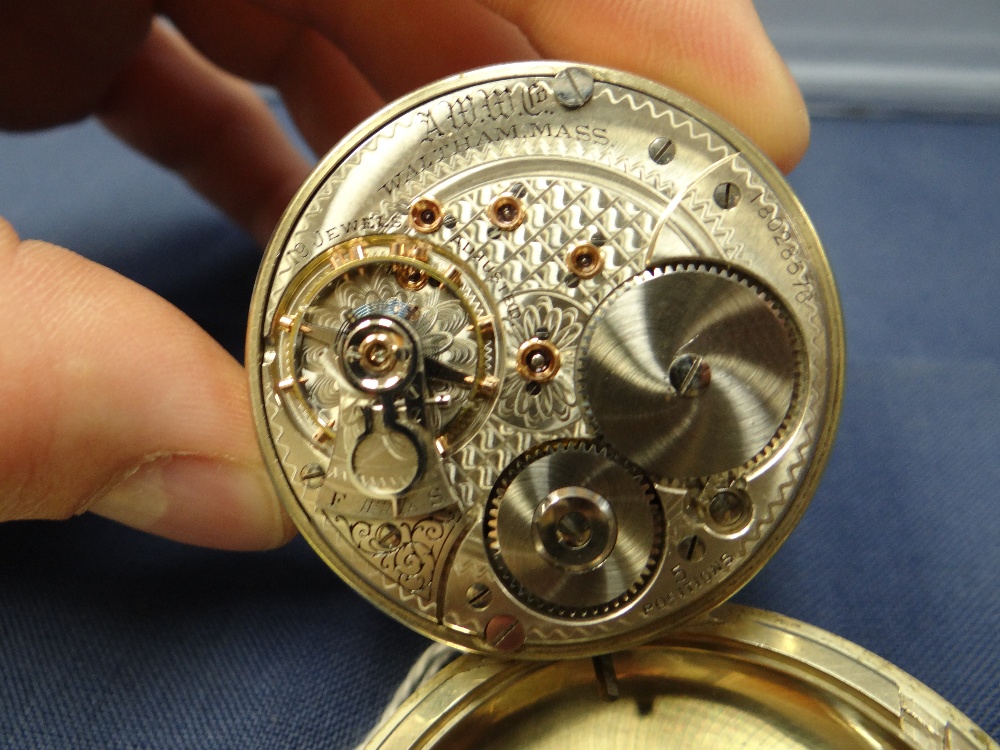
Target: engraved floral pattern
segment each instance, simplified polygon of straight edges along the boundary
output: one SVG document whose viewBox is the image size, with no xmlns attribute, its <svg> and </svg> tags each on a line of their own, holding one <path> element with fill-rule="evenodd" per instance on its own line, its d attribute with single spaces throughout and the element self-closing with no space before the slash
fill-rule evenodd
<svg viewBox="0 0 1000 750">
<path fill-rule="evenodd" d="M 420 315 L 410 322 L 418 336 L 425 356 L 437 358 L 471 374 L 475 372 L 478 355 L 477 343 L 468 330 L 470 321 L 468 310 L 443 286 L 428 285 L 418 290 L 403 289 L 390 269 L 381 272 L 353 275 L 340 281 L 331 291 L 307 309 L 307 321 L 313 325 L 338 330 L 346 323 L 350 314 L 404 310 L 416 307 Z M 305 337 L 302 346 L 302 373 L 309 396 L 323 416 L 328 419 L 336 418 L 340 399 L 340 388 L 336 359 L 327 344 Z M 453 401 L 459 401 L 464 394 L 454 387 L 443 386 L 437 391 L 451 394 Z"/>
<path fill-rule="evenodd" d="M 387 576 L 405 592 L 428 600 L 433 594 L 433 574 L 445 541 L 460 515 L 456 509 L 446 509 L 413 522 L 401 521 L 374 522 L 364 521 L 349 522 L 343 515 L 334 518 L 335 523 L 361 553 L 365 555 Z"/>
<path fill-rule="evenodd" d="M 497 409 L 499 416 L 510 424 L 535 430 L 564 429 L 571 419 L 576 401 L 573 378 L 577 345 L 584 329 L 585 315 L 573 300 L 547 293 L 528 292 L 519 296 L 518 302 L 524 314 L 512 325 L 513 330 L 510 338 L 508 374 L 503 383 Z M 544 338 L 559 351 L 561 363 L 555 377 L 547 383 L 530 383 L 516 371 L 517 348 L 524 342 L 533 338 Z"/>
<path fill-rule="evenodd" d="M 443 286 L 429 285 L 417 290 L 401 288 L 390 270 L 359 276 L 351 276 L 347 283 L 339 283 L 330 294 L 309 309 L 309 319 L 334 327 L 341 327 L 351 313 L 383 311 L 417 307 L 420 315 L 410 322 L 419 336 L 425 355 L 443 357 L 452 362 L 474 362 L 476 355 L 475 341 L 468 335 L 461 335 L 470 322 L 468 312 L 460 301 Z"/>
</svg>

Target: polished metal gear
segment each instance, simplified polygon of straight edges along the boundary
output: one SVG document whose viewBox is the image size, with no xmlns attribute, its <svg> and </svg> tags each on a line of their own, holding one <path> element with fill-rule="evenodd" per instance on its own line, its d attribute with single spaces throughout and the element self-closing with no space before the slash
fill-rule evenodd
<svg viewBox="0 0 1000 750">
<path fill-rule="evenodd" d="M 776 298 L 745 272 L 719 264 L 700 262 L 668 264 L 640 273 L 604 300 L 585 331 L 578 374 L 586 409 L 600 436 L 633 462 L 663 480 L 695 479 L 747 467 L 766 456 L 778 441 L 797 405 L 804 364 L 799 334 Z"/>
<path fill-rule="evenodd" d="M 609 452 L 584 441 L 560 441 L 544 445 L 515 460 L 503 473 L 488 501 L 484 520 L 490 560 L 499 578 L 511 593 L 530 607 L 548 615 L 566 618 L 600 617 L 623 607 L 640 591 L 661 559 L 664 517 L 656 493 L 640 472 L 612 456 Z"/>
</svg>

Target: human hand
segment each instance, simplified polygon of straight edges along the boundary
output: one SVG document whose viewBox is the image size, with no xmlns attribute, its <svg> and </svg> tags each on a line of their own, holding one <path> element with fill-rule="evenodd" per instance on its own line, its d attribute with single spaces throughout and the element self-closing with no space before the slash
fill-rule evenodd
<svg viewBox="0 0 1000 750">
<path fill-rule="evenodd" d="M 700 0 L 547 0 L 442 0 L 435 4 L 410 0 L 345 0 L 336 3 L 301 0 L 165 0 L 157 5 L 126 0 L 5 0 L 0 15 L 0 125 L 38 128 L 96 112 L 126 141 L 175 170 L 263 242 L 308 170 L 246 79 L 276 86 L 311 148 L 323 153 L 359 120 L 392 98 L 438 77 L 481 65 L 540 56 L 608 65 L 651 77 L 704 102 L 745 131 L 785 170 L 797 163 L 808 141 L 808 122 L 800 96 L 760 26 L 750 0 L 710 3 Z M 292 534 L 259 461 L 242 368 L 181 312 L 142 288 L 61 248 L 20 240 L 0 219 L 0 308 L 11 332 L 0 365 L 0 519 L 65 517 L 89 510 L 173 539 L 225 548 L 263 548 L 284 542 Z M 166 14 L 188 41 L 153 16 L 154 10 Z"/>
</svg>

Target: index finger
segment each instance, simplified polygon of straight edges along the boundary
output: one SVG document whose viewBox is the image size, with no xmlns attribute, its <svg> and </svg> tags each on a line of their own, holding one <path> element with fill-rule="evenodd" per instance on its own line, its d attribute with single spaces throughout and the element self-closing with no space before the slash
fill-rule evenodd
<svg viewBox="0 0 1000 750">
<path fill-rule="evenodd" d="M 637 0 L 628 4 L 611 0 L 551 0 L 541 3 L 530 0 L 478 0 L 518 26 L 543 57 L 588 61 L 632 72 L 663 83 L 703 103 L 739 127 L 785 171 L 790 171 L 805 153 L 809 138 L 809 118 L 801 93 L 761 23 L 751 0 L 732 0 L 723 3 L 694 0 Z"/>
<path fill-rule="evenodd" d="M 431 4 L 423 0 L 346 0 L 334 4 L 319 0 L 250 0 L 255 4 L 318 30 L 345 52 L 385 98 L 391 98 L 438 77 L 485 64 L 534 56 L 593 63 L 637 73 L 675 89 L 707 105 L 746 133 L 785 171 L 792 169 L 808 146 L 809 120 L 801 94 L 762 26 L 751 0 L 712 3 L 701 0 L 546 0 L 444 0 Z"/>
</svg>

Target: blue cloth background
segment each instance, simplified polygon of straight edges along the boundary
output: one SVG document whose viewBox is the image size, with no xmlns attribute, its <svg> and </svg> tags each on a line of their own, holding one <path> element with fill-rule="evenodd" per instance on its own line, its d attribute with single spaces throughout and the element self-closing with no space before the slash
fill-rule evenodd
<svg viewBox="0 0 1000 750">
<path fill-rule="evenodd" d="M 844 298 L 849 358 L 844 411 L 837 445 L 812 506 L 790 540 L 737 600 L 806 620 L 867 647 L 916 676 L 958 706 L 993 737 L 1000 737 L 1000 589 L 996 572 L 1000 566 L 1000 335 L 996 326 L 1000 260 L 1000 125 L 826 120 L 815 122 L 812 150 L 791 179 L 825 242 Z M 218 553 L 153 539 L 96 518 L 0 525 L 0 746 L 15 748 L 346 748 L 363 735 L 425 642 L 354 595 L 299 541 L 279 551 L 257 554 Z M 90 122 L 44 134 L 0 137 L 0 210 L 23 235 L 65 244 L 146 284 L 186 310 L 236 353 L 240 351 L 258 251 L 250 240 L 168 174 L 124 150 Z"/>
</svg>

